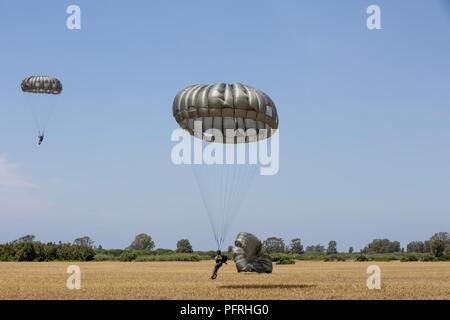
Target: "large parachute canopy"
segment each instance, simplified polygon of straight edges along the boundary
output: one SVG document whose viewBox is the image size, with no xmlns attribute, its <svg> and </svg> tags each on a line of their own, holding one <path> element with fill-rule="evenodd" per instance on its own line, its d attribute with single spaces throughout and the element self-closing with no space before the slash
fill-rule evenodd
<svg viewBox="0 0 450 320">
<path fill-rule="evenodd" d="M 27 98 L 26 103 L 30 109 L 39 134 L 43 136 L 51 117 L 57 102 L 56 96 L 61 95 L 63 88 L 61 81 L 55 77 L 43 76 L 29 76 L 21 81 L 21 90 L 26 94 Z"/>
<path fill-rule="evenodd" d="M 244 232 L 240 232 L 237 236 L 233 250 L 233 260 L 235 261 L 236 267 L 238 272 L 247 272 L 268 273 L 272 273 L 272 261 L 270 256 L 263 254 L 262 249 L 262 242 L 254 235 L 250 233 Z"/>
<path fill-rule="evenodd" d="M 202 144 L 207 145 L 212 143 L 221 144 L 225 149 L 231 147 L 237 148 L 242 147 L 250 149 L 251 146 L 270 137 L 274 130 L 278 129 L 279 120 L 276 106 L 270 97 L 263 92 L 250 86 L 239 83 L 227 84 L 221 83 L 206 85 L 191 85 L 178 92 L 173 102 L 173 115 L 180 127 L 186 130 L 194 137 L 203 140 Z M 196 164 L 192 166 L 212 228 L 218 249 L 222 247 L 232 223 L 247 193 L 258 168 L 257 164 L 242 163 L 232 164 L 226 163 Z M 200 123 L 202 130 L 197 130 Z M 217 136 L 221 137 L 220 141 Z"/>
<path fill-rule="evenodd" d="M 195 85 L 189 86 L 179 92 L 175 98 L 173 104 L 173 115 L 180 126 L 188 131 L 192 135 L 194 135 L 194 121 L 202 121 L 203 139 L 207 141 L 212 141 L 212 138 L 205 132 L 211 129 L 216 129 L 222 133 L 224 143 L 234 143 L 255 141 L 259 139 L 259 134 L 261 129 L 265 129 L 267 133 L 267 139 L 271 134 L 271 129 L 278 129 L 278 116 L 276 106 L 270 97 L 263 92 L 252 87 L 238 83 L 231 84 L 220 83 L 209 85 Z M 241 140 L 234 137 L 227 139 L 227 129 L 237 130 L 241 132 L 247 131 L 249 134 Z"/>
</svg>

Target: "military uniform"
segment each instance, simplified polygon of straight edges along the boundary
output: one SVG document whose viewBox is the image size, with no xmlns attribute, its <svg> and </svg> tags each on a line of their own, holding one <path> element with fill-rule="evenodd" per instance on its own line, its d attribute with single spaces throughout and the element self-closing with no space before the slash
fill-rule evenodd
<svg viewBox="0 0 450 320">
<path fill-rule="evenodd" d="M 216 279 L 217 277 L 217 273 L 220 268 L 223 264 L 224 263 L 226 263 L 228 257 L 220 255 L 216 255 L 215 260 L 216 265 L 214 267 L 213 272 L 211 278 L 212 279 Z"/>
</svg>

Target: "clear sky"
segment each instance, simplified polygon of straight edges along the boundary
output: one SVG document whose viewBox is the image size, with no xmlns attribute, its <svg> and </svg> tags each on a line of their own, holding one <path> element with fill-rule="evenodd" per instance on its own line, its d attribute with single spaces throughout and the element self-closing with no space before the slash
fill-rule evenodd
<svg viewBox="0 0 450 320">
<path fill-rule="evenodd" d="M 69 241 L 86 234 L 105 247 L 126 247 L 137 232 L 151 233 L 158 247 L 173 247 L 179 238 L 189 238 L 196 250 L 214 248 L 214 241 L 192 170 L 186 166 L 174 166 L 170 159 L 170 133 L 178 126 L 170 113 L 173 97 L 181 88 L 194 83 L 241 82 L 259 88 L 271 96 L 277 105 L 280 119 L 280 174 L 270 177 L 257 177 L 231 230 L 228 242 L 240 231 L 250 231 L 263 238 L 273 235 L 289 240 L 300 236 L 306 245 L 336 240 L 341 251 L 352 245 L 358 249 L 374 238 L 386 237 L 406 245 L 407 241 L 428 239 L 434 232 L 450 230 L 450 7 L 440 0 L 312 1 L 285 0 L 231 1 L 190 0 L 114 1 L 12 1 L 0 0 L 0 242 L 10 241 L 24 234 L 34 234 L 42 241 Z M 20 87 L 23 77 L 35 74 L 53 75 L 63 80 L 64 90 L 42 146 L 36 146 L 36 131 Z M 382 30 L 369 31 L 366 26 L 366 7 L 375 3 L 381 7 Z M 71 4 L 80 5 L 82 12 L 81 30 L 67 30 L 66 25 L 66 7 Z"/>
</svg>

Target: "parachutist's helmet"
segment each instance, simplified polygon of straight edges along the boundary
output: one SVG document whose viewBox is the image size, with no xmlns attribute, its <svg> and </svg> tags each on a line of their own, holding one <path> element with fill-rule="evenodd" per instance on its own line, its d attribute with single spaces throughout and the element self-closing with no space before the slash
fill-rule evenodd
<svg viewBox="0 0 450 320">
<path fill-rule="evenodd" d="M 216 254 L 219 255 L 221 255 L 221 250 L 217 250 Z"/>
</svg>

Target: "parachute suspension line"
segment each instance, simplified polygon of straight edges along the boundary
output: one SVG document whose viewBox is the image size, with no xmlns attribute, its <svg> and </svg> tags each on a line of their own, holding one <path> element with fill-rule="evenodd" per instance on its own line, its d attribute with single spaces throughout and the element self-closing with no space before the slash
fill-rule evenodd
<svg viewBox="0 0 450 320">
<path fill-rule="evenodd" d="M 203 179 L 202 174 L 201 166 L 205 166 L 203 165 L 197 165 L 193 164 L 192 166 L 194 173 L 194 175 L 197 181 L 199 188 L 200 193 L 207 213 L 208 219 L 210 223 L 213 233 L 216 244 L 218 249 L 220 248 L 218 235 L 214 221 L 213 213 L 213 209 L 207 199 L 208 195 L 205 190 L 207 190 L 205 184 L 205 179 Z"/>
<path fill-rule="evenodd" d="M 26 103 L 31 112 L 34 121 L 39 135 L 44 135 L 45 132 L 51 119 L 57 104 L 57 97 L 47 94 L 43 95 L 39 95 L 27 93 L 27 99 Z M 39 114 L 38 109 L 43 109 L 43 113 Z"/>
<path fill-rule="evenodd" d="M 44 134 L 48 125 L 48 124 L 50 121 L 54 112 L 54 111 L 56 104 L 56 100 L 55 102 L 53 98 L 52 101 L 52 102 L 49 107 L 49 112 L 48 110 L 47 116 L 44 122 L 43 121 L 42 135 Z"/>
<path fill-rule="evenodd" d="M 231 203 L 231 207 L 230 209 L 231 215 L 226 224 L 224 230 L 224 234 L 227 234 L 233 223 L 237 214 L 239 211 L 243 202 L 247 195 L 250 188 L 249 188 L 257 172 L 258 166 L 256 165 L 244 164 L 246 165 L 238 165 L 240 170 L 239 171 L 239 176 L 242 176 L 242 178 L 238 179 L 239 184 L 235 189 L 235 194 L 233 195 L 234 199 Z"/>
<path fill-rule="evenodd" d="M 258 167 L 257 165 L 243 164 L 232 163 L 234 164 L 209 164 L 193 165 L 194 176 L 197 181 L 201 195 L 217 246 L 217 249 L 221 249 L 225 242 L 229 231 L 249 190 L 249 186 L 254 177 Z"/>
<path fill-rule="evenodd" d="M 41 127 L 38 115 L 37 115 L 36 111 L 32 105 L 31 101 L 30 100 L 29 94 L 27 94 L 26 104 L 28 108 L 29 108 L 32 115 L 32 117 L 39 135 L 41 135 L 42 134 Z"/>
<path fill-rule="evenodd" d="M 229 217 L 229 213 L 228 209 L 229 203 L 232 200 L 230 196 L 232 192 L 233 184 L 234 180 L 233 175 L 233 170 L 232 165 L 222 164 L 222 170 L 225 171 L 225 180 L 223 181 L 225 190 L 222 196 L 222 203 L 221 214 L 222 220 L 220 226 L 221 240 L 221 246 L 225 240 L 224 227 L 227 222 Z"/>
<path fill-rule="evenodd" d="M 221 228 L 221 227 L 225 222 L 226 217 L 225 216 L 226 199 L 224 195 L 225 194 L 226 196 L 227 190 L 227 185 L 226 183 L 228 179 L 228 171 L 225 165 L 219 165 L 221 164 L 215 166 L 219 166 L 220 176 L 220 184 L 219 199 L 221 203 L 220 208 L 218 212 L 218 217 L 220 218 L 220 222 L 218 226 L 220 230 L 219 247 L 220 250 L 221 248 L 224 240 L 223 239 L 223 234 Z"/>
<path fill-rule="evenodd" d="M 225 164 L 220 165 L 222 166 L 221 170 L 224 171 L 226 176 L 225 181 L 221 182 L 224 184 L 224 192 L 223 192 L 221 197 L 222 201 L 222 204 L 220 212 L 221 221 L 220 226 L 220 232 L 221 236 L 220 240 L 221 244 L 221 246 L 224 240 L 223 227 L 224 223 L 225 225 L 226 218 L 226 214 L 227 214 L 226 210 L 228 199 L 228 195 L 230 191 L 229 188 L 230 188 L 229 183 L 231 178 L 230 177 L 230 171 L 227 165 Z"/>
<path fill-rule="evenodd" d="M 257 165 L 241 164 L 237 164 L 235 169 L 235 175 L 237 176 L 235 180 L 235 185 L 233 189 L 232 200 L 230 203 L 230 209 L 229 207 L 230 216 L 227 221 L 224 227 L 224 234 L 228 234 L 229 230 L 231 227 L 239 211 L 243 201 L 245 199 L 249 189 L 251 182 L 257 171 Z"/>
<path fill-rule="evenodd" d="M 222 201 L 222 205 L 220 211 L 221 222 L 220 225 L 220 235 L 221 235 L 220 239 L 221 245 L 223 244 L 224 240 L 224 238 L 223 227 L 226 222 L 227 218 L 227 205 L 229 201 L 230 187 L 231 181 L 232 183 L 231 175 L 232 173 L 228 165 L 224 164 L 221 165 L 221 170 L 225 172 L 225 180 L 222 182 L 224 187 L 224 192 L 223 192 L 221 197 Z"/>
<path fill-rule="evenodd" d="M 240 192 L 239 184 L 243 176 L 240 173 L 240 165 L 236 164 L 230 164 L 229 167 L 231 178 L 229 185 L 229 192 L 227 200 L 226 213 L 227 217 L 225 222 L 222 226 L 222 231 L 221 231 L 225 238 L 227 234 L 227 225 L 232 223 L 236 215 L 236 213 L 232 211 L 233 207 L 233 204 L 236 200 L 236 195 L 240 196 Z"/>
<path fill-rule="evenodd" d="M 232 176 L 231 180 L 229 193 L 228 198 L 226 211 L 228 216 L 226 221 L 222 227 L 222 232 L 225 236 L 227 233 L 227 225 L 232 223 L 232 219 L 233 221 L 235 217 L 235 212 L 232 211 L 234 201 L 236 201 L 236 195 L 239 195 L 240 190 L 239 189 L 239 183 L 241 178 L 242 180 L 242 177 L 240 173 L 240 165 L 236 164 L 232 164 L 234 165 L 230 165 L 231 174 Z"/>
</svg>

